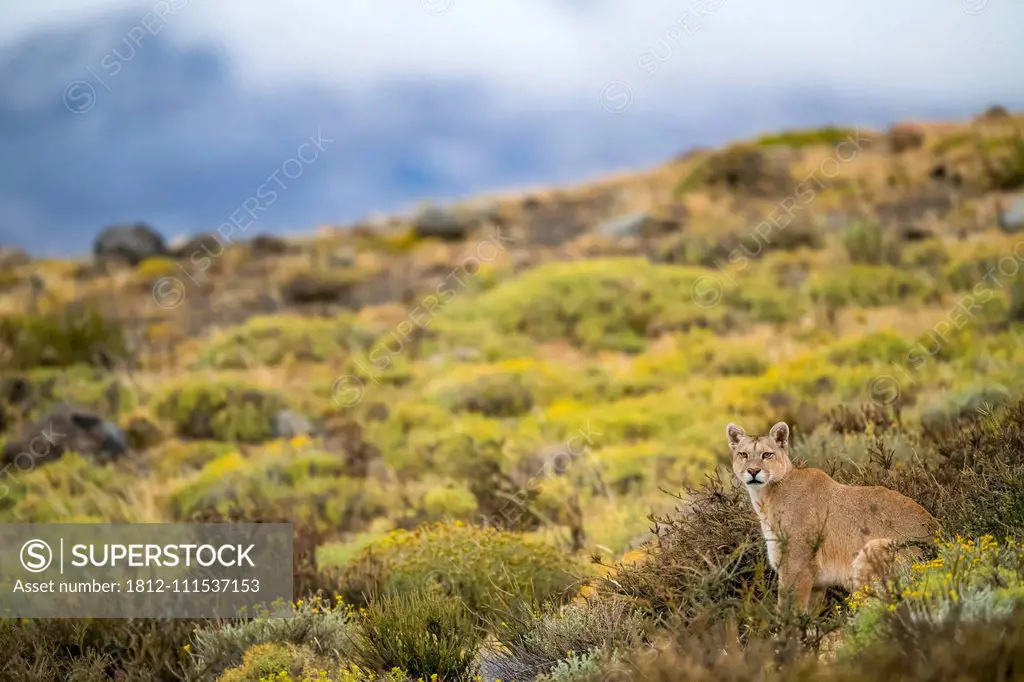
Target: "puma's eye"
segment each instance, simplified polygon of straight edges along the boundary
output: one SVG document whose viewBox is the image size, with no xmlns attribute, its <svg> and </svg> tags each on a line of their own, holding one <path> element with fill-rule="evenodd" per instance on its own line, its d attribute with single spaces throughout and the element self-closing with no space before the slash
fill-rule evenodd
<svg viewBox="0 0 1024 682">
<path fill-rule="evenodd" d="M 739 453 L 743 459 L 747 459 L 748 457 L 748 453 L 746 452 L 741 452 Z"/>
<path fill-rule="evenodd" d="M 771 459 L 774 455 L 775 454 L 771 452 L 767 452 L 762 455 L 762 459 L 765 460 Z"/>
</svg>

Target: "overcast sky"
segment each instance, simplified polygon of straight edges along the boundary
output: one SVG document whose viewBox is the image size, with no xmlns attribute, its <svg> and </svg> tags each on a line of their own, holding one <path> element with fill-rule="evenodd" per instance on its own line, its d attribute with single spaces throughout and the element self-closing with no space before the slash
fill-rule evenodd
<svg viewBox="0 0 1024 682">
<path fill-rule="evenodd" d="M 617 170 L 650 166 L 697 145 L 709 145 L 773 129 L 834 123 L 882 126 L 901 119 L 967 117 L 996 102 L 1024 110 L 1024 4 L 1016 0 L 682 0 L 387 0 L 297 0 L 276 4 L 245 0 L 3 0 L 0 14 L 0 242 L 47 256 L 86 252 L 96 232 L 110 222 L 147 220 L 168 237 L 214 229 L 242 206 L 260 204 L 251 232 L 305 232 L 321 224 L 347 224 L 377 211 L 405 211 L 422 198 L 455 199 L 483 191 L 579 181 Z"/>
</svg>

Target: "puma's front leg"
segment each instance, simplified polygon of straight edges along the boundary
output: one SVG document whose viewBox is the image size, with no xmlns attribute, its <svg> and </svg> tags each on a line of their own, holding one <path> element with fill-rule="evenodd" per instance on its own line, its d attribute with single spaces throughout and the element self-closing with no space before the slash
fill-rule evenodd
<svg viewBox="0 0 1024 682">
<path fill-rule="evenodd" d="M 795 606 L 803 612 L 808 612 L 811 596 L 815 581 L 815 571 L 810 556 L 803 556 L 799 554 L 784 557 L 779 572 L 779 588 L 778 603 L 780 607 L 784 607 L 790 599 Z"/>
</svg>

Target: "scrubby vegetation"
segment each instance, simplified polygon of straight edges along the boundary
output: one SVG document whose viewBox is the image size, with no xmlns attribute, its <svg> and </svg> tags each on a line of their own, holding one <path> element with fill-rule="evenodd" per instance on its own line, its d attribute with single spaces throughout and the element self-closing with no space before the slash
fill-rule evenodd
<svg viewBox="0 0 1024 682">
<path fill-rule="evenodd" d="M 27 428 L 66 402 L 95 412 L 126 451 L 112 461 L 75 449 L 6 470 L 0 483 L 0 522 L 167 521 L 284 521 L 294 524 L 294 617 L 280 620 L 263 613 L 226 621 L 0 620 L 0 678 L 14 680 L 330 680 L 350 682 L 429 680 L 809 680 L 1014 679 L 1024 667 L 1024 401 L 1024 334 L 1020 239 L 996 226 L 992 193 L 1018 185 L 1014 115 L 953 128 L 917 123 L 824 172 L 849 130 L 794 131 L 680 158 L 662 168 L 588 187 L 497 200 L 482 208 L 431 209 L 430 230 L 408 216 L 319 235 L 255 255 L 228 248 L 171 302 L 149 288 L 181 269 L 167 257 L 144 260 L 128 271 L 46 261 L 17 264 L 0 301 L 0 446 L 21 443 Z M 736 420 L 756 432 L 783 418 L 793 427 L 795 457 L 849 484 L 888 486 L 914 498 L 942 521 L 944 532 L 915 564 L 875 593 L 823 593 L 811 614 L 789 613 L 776 606 L 776 582 L 747 496 L 725 470 L 724 424 Z M 629 210 L 644 220 L 614 222 L 624 235 L 598 229 Z"/>
<path fill-rule="evenodd" d="M 110 366 L 127 354 L 123 331 L 119 324 L 93 306 L 66 305 L 54 310 L 0 318 L 0 367 L 11 370 L 23 370 L 41 367 L 67 367 L 79 364 Z"/>
<path fill-rule="evenodd" d="M 781 133 L 763 136 L 756 141 L 759 146 L 772 146 L 779 145 L 800 148 L 821 145 L 829 145 L 833 146 L 856 135 L 855 129 L 829 127 L 820 129 L 786 131 Z"/>
<path fill-rule="evenodd" d="M 284 400 L 275 394 L 236 382 L 217 381 L 209 382 L 192 380 L 171 388 L 156 404 L 157 414 L 171 425 L 176 433 L 183 438 L 254 442 L 269 439 L 273 432 L 272 420 L 275 413 L 284 407 Z"/>
</svg>

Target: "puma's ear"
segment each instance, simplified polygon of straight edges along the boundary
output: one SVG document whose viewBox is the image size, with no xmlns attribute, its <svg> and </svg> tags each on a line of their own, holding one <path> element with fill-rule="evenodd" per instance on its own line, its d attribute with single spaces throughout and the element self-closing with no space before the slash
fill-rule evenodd
<svg viewBox="0 0 1024 682">
<path fill-rule="evenodd" d="M 771 429 L 769 435 L 777 444 L 783 447 L 788 447 L 790 436 L 790 430 L 788 426 L 785 422 L 777 422 Z"/>
<path fill-rule="evenodd" d="M 740 439 L 746 435 L 744 429 L 733 423 L 729 423 L 726 428 L 727 438 L 730 448 L 734 448 L 739 443 Z"/>
</svg>

